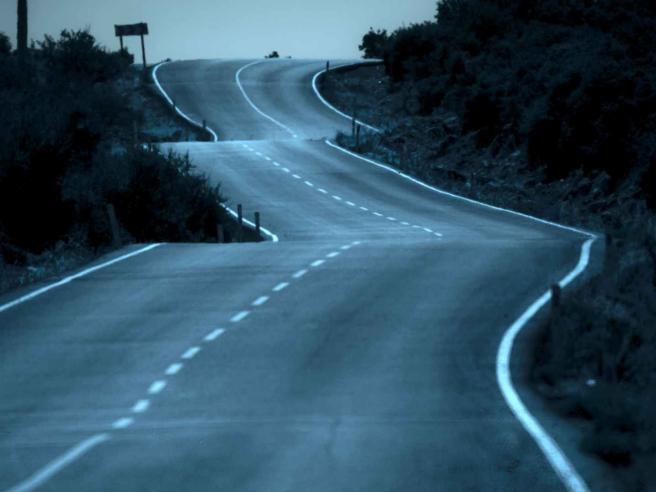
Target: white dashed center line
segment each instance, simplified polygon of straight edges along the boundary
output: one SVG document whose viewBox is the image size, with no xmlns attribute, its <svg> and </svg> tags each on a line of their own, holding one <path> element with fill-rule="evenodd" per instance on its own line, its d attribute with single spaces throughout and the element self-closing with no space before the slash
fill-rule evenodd
<svg viewBox="0 0 656 492">
<path fill-rule="evenodd" d="M 361 209 L 359 210 L 368 211 L 370 210 L 366 207 L 362 206 L 358 207 Z"/>
<path fill-rule="evenodd" d="M 284 289 L 289 286 L 289 283 L 287 282 L 282 282 L 278 284 L 272 289 L 274 292 L 278 292 Z"/>
<path fill-rule="evenodd" d="M 388 216 L 387 218 L 386 216 L 387 220 L 392 221 L 396 221 L 397 219 L 393 217 Z"/>
<path fill-rule="evenodd" d="M 128 427 L 133 424 L 134 420 L 135 419 L 129 418 L 123 418 L 116 420 L 111 426 L 115 429 L 124 429 Z"/>
<path fill-rule="evenodd" d="M 165 374 L 170 376 L 176 374 L 183 368 L 183 364 L 179 363 L 174 363 L 169 366 L 165 372 Z"/>
<path fill-rule="evenodd" d="M 234 315 L 230 320 L 231 322 L 236 323 L 241 321 L 245 318 L 250 314 L 250 311 L 242 311 Z"/>
<path fill-rule="evenodd" d="M 377 212 L 373 212 L 373 215 L 380 217 L 383 217 L 383 214 Z"/>
<path fill-rule="evenodd" d="M 304 183 L 308 186 L 310 187 L 314 187 L 314 184 L 313 183 L 309 181 L 305 181 Z"/>
<path fill-rule="evenodd" d="M 318 191 L 324 194 L 327 194 L 327 191 L 326 190 L 322 188 L 318 188 Z"/>
<path fill-rule="evenodd" d="M 253 300 L 252 306 L 260 306 L 267 302 L 269 299 L 269 297 L 267 296 L 261 296 L 254 301 Z"/>
<path fill-rule="evenodd" d="M 318 267 L 325 263 L 325 260 L 321 259 L 319 260 L 317 260 L 311 263 L 311 267 Z"/>
<path fill-rule="evenodd" d="M 350 206 L 353 207 L 355 207 L 355 203 L 354 203 L 350 201 L 346 201 L 345 203 Z"/>
<path fill-rule="evenodd" d="M 275 161 L 274 160 L 273 165 L 278 167 L 281 165 L 277 162 Z"/>
<path fill-rule="evenodd" d="M 342 199 L 341 197 L 336 195 L 332 195 L 333 198 L 338 201 L 341 201 Z"/>
<path fill-rule="evenodd" d="M 201 350 L 199 347 L 191 347 L 184 352 L 181 357 L 183 359 L 187 359 L 185 360 L 192 359 Z"/>
<path fill-rule="evenodd" d="M 333 258 L 339 255 L 341 253 L 337 252 L 332 252 L 328 254 L 325 256 L 328 258 Z"/>
<path fill-rule="evenodd" d="M 225 329 L 216 329 L 214 330 L 204 337 L 205 342 L 211 342 L 215 340 L 224 333 Z"/>
<path fill-rule="evenodd" d="M 301 178 L 302 177 L 296 174 L 291 175 L 294 177 L 292 178 L 298 179 L 300 180 Z"/>
<path fill-rule="evenodd" d="M 263 157 L 265 158 L 265 160 L 269 161 L 273 160 L 268 156 Z"/>
<path fill-rule="evenodd" d="M 307 269 L 303 269 L 298 271 L 292 275 L 294 279 L 296 279 L 300 278 L 307 273 L 308 270 Z"/>
<path fill-rule="evenodd" d="M 291 172 L 290 169 L 289 169 L 285 167 L 282 168 L 282 169 L 284 172 L 289 173 Z"/>
<path fill-rule="evenodd" d="M 150 401 L 146 399 L 141 399 L 136 402 L 132 409 L 133 414 L 134 413 L 142 413 L 146 411 L 150 405 Z"/>
<path fill-rule="evenodd" d="M 158 380 L 154 382 L 153 382 L 149 388 L 148 391 L 149 394 L 157 394 L 161 392 L 166 386 L 167 382 L 163 380 Z"/>
<path fill-rule="evenodd" d="M 405 226 L 409 226 L 411 224 L 407 223 L 409 222 L 403 221 L 400 223 Z"/>
<path fill-rule="evenodd" d="M 350 249 L 351 247 L 351 245 L 343 245 L 345 246 L 341 246 L 340 249 L 345 251 Z"/>
</svg>

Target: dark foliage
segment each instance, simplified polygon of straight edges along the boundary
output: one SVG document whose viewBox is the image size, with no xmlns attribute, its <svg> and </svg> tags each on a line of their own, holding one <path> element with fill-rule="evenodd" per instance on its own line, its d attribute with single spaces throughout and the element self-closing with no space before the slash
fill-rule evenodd
<svg viewBox="0 0 656 492">
<path fill-rule="evenodd" d="M 126 52 L 111 53 L 96 44 L 95 39 L 86 31 L 64 31 L 59 39 L 45 38 L 25 61 L 11 56 L 0 57 L 0 104 L 3 108 L 3 123 L 0 128 L 0 260 L 21 264 L 29 255 L 40 254 L 73 237 L 90 249 L 102 248 L 110 242 L 106 205 L 113 202 L 125 235 L 139 241 L 200 241 L 216 238 L 216 224 L 226 221 L 218 190 L 210 186 L 205 178 L 195 175 L 187 158 L 135 147 L 132 121 L 140 119 L 119 89 L 132 61 Z"/>
<path fill-rule="evenodd" d="M 363 58 L 367 59 L 378 58 L 382 58 L 384 55 L 386 46 L 388 39 L 388 34 L 386 30 L 375 30 L 372 28 L 363 36 L 362 43 L 358 46 L 359 50 L 363 52 Z"/>
<path fill-rule="evenodd" d="M 279 53 L 276 51 L 272 51 L 269 55 L 265 56 L 265 58 L 270 59 L 275 59 L 280 57 Z"/>
<path fill-rule="evenodd" d="M 5 56 L 10 54 L 12 49 L 11 42 L 8 36 L 4 33 L 0 32 L 0 56 Z"/>
<path fill-rule="evenodd" d="M 642 143 L 645 134 L 654 134 L 654 111 L 656 104 L 656 57 L 650 48 L 656 41 L 656 4 L 648 0 L 549 0 L 537 2 L 532 0 L 445 0 L 438 3 L 436 21 L 402 28 L 391 34 L 385 43 L 384 56 L 386 70 L 397 90 L 406 91 L 416 102 L 411 106 L 419 115 L 429 115 L 437 109 L 455 111 L 460 118 L 463 133 L 476 132 L 479 145 L 486 146 L 496 133 L 504 132 L 518 138 L 519 145 L 525 145 L 530 164 L 545 168 L 549 179 L 559 179 L 578 169 L 590 174 L 604 172 L 610 176 L 614 185 L 620 183 L 633 166 L 646 166 L 653 157 Z"/>
</svg>

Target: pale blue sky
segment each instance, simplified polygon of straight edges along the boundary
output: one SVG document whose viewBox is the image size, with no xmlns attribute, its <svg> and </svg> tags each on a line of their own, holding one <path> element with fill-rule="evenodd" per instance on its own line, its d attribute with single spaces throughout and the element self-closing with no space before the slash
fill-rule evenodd
<svg viewBox="0 0 656 492">
<path fill-rule="evenodd" d="M 30 15 L 30 39 L 41 39 L 45 33 L 56 34 L 64 28 L 89 28 L 101 43 L 114 49 L 118 48 L 118 40 L 114 38 L 113 25 L 122 23 L 149 22 L 151 34 L 147 39 L 148 62 L 152 62 L 169 57 L 174 59 L 207 58 L 260 57 L 276 49 L 282 56 L 333 58 L 359 56 L 357 48 L 362 36 L 370 26 L 391 30 L 401 25 L 432 19 L 435 11 L 436 0 L 145 0 L 28 0 Z M 0 30 L 10 35 L 15 46 L 16 0 L 0 0 Z M 127 47 L 134 53 L 139 49 L 138 38 L 129 38 Z"/>
</svg>

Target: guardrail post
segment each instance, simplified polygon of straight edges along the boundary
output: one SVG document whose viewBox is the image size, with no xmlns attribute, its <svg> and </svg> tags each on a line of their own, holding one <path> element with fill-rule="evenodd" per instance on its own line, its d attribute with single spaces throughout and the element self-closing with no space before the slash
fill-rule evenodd
<svg viewBox="0 0 656 492">
<path fill-rule="evenodd" d="M 207 127 L 207 125 L 206 121 L 204 118 L 202 121 L 202 127 L 205 131 Z"/>
<path fill-rule="evenodd" d="M 352 138 L 355 138 L 356 128 L 356 121 L 355 116 L 352 116 Z"/>
<path fill-rule="evenodd" d="M 254 215 L 255 222 L 255 226 L 257 237 L 256 241 L 260 242 L 260 214 L 259 212 L 255 212 Z"/>
<path fill-rule="evenodd" d="M 329 72 L 330 70 L 330 62 L 328 61 L 326 61 L 326 70 L 324 71 Z"/>
<path fill-rule="evenodd" d="M 113 244 L 114 248 L 118 248 L 122 246 L 120 235 L 119 225 L 113 204 L 110 203 L 106 205 L 108 215 Z"/>
<path fill-rule="evenodd" d="M 360 137 L 361 125 L 358 123 L 356 123 L 356 147 L 359 147 L 360 143 Z"/>
<path fill-rule="evenodd" d="M 559 308 L 561 301 L 561 288 L 559 284 L 553 284 L 551 287 L 551 304 L 552 310 Z"/>
<path fill-rule="evenodd" d="M 216 229 L 217 227 L 217 242 L 220 243 L 224 243 L 225 241 L 223 225 L 221 224 L 217 224 Z"/>
</svg>

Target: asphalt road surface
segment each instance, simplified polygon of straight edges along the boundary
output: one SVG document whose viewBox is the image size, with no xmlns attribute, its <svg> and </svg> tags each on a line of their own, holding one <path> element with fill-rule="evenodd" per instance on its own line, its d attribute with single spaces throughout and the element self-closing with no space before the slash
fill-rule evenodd
<svg viewBox="0 0 656 492">
<path fill-rule="evenodd" d="M 534 221 L 444 196 L 329 146 L 324 140 L 350 128 L 349 122 L 322 104 L 312 90 L 311 79 L 326 62 L 281 60 L 246 66 L 248 61 L 185 61 L 162 66 L 158 73 L 162 85 L 183 112 L 215 129 L 220 142 L 170 144 L 176 151 L 189 152 L 195 164 L 220 185 L 231 206 L 241 202 L 247 219 L 259 210 L 263 225 L 280 239 L 256 244 L 165 244 L 85 275 L 0 313 L 0 489 L 139 491 L 147 490 L 278 491 L 563 491 L 563 485 L 534 441 L 510 411 L 497 385 L 495 366 L 499 343 L 507 328 L 547 287 L 576 266 L 583 236 Z M 29 288 L 0 298 L 0 305 L 28 292 Z M 138 250 L 135 245 L 101 261 Z"/>
</svg>

